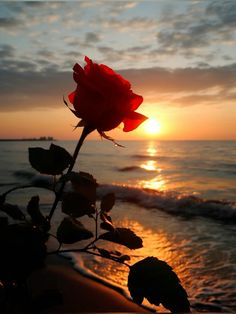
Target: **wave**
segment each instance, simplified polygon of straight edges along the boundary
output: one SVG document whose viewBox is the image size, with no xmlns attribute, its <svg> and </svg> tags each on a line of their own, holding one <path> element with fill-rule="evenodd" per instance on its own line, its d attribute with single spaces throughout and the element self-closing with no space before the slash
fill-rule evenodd
<svg viewBox="0 0 236 314">
<path fill-rule="evenodd" d="M 98 197 L 100 198 L 104 195 L 111 192 L 115 193 L 117 199 L 128 202 L 133 203 L 148 209 L 156 209 L 164 211 L 170 214 L 181 216 L 188 218 L 199 216 L 218 220 L 229 223 L 236 223 L 236 202 L 210 199 L 212 200 L 202 199 L 194 195 L 180 194 L 176 192 L 164 191 L 159 191 L 146 188 L 142 188 L 124 185 L 106 184 L 98 186 Z M 33 177 L 32 183 L 36 186 L 47 187 L 51 186 L 53 180 L 48 176 L 38 175 Z"/>
<path fill-rule="evenodd" d="M 120 172 L 130 172 L 134 171 L 143 172 L 147 172 L 154 171 L 154 172 L 157 170 L 149 170 L 142 168 L 144 167 L 136 166 L 125 166 L 127 167 L 118 168 L 117 170 Z"/>
<path fill-rule="evenodd" d="M 35 176 L 35 172 L 26 170 L 16 170 L 18 171 L 14 171 L 13 174 L 14 176 L 19 178 L 26 179 L 30 180 L 31 179 Z"/>
<path fill-rule="evenodd" d="M 236 223 L 236 202 L 213 200 L 205 200 L 195 196 L 191 195 L 179 194 L 170 192 L 166 192 L 120 185 L 103 185 L 98 188 L 98 194 L 100 198 L 107 193 L 111 192 L 115 193 L 117 199 L 133 203 L 148 209 L 155 209 L 162 210 L 170 214 L 182 216 L 189 218 L 199 216 L 218 220 L 229 223 Z"/>
<path fill-rule="evenodd" d="M 101 276 L 97 274 L 86 266 L 84 262 L 83 255 L 81 254 L 76 253 L 72 253 L 68 252 L 70 253 L 60 253 L 60 256 L 70 261 L 74 269 L 84 276 L 92 279 L 108 287 L 113 289 L 130 299 L 129 295 L 126 291 L 122 286 L 110 281 L 104 277 Z"/>
<path fill-rule="evenodd" d="M 170 156 L 158 155 L 150 156 L 152 155 L 142 154 L 137 154 L 130 156 L 135 159 L 141 159 L 154 160 L 152 159 L 157 160 L 173 160 L 173 161 L 181 159 L 180 157 Z"/>
</svg>

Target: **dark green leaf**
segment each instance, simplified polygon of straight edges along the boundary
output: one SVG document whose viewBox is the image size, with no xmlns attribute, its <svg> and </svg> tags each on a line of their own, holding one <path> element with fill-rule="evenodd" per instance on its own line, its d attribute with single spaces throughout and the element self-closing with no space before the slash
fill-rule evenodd
<svg viewBox="0 0 236 314">
<path fill-rule="evenodd" d="M 42 227 L 44 231 L 48 231 L 50 229 L 50 225 L 46 218 L 44 217 L 40 211 L 39 206 L 39 196 L 33 196 L 29 202 L 27 206 L 27 211 L 31 218 L 34 226 Z"/>
<path fill-rule="evenodd" d="M 131 296 L 136 303 L 141 304 L 144 298 L 147 298 L 150 303 L 158 306 L 161 303 L 166 308 L 174 313 L 184 312 L 182 313 L 190 312 L 190 305 L 187 297 L 187 293 L 181 285 L 179 279 L 175 273 L 169 265 L 165 262 L 158 259 L 154 257 L 148 257 L 142 260 L 131 266 L 130 271 L 128 278 L 128 286 Z"/>
<path fill-rule="evenodd" d="M 81 222 L 77 221 L 77 220 L 70 217 L 65 217 L 59 226 L 57 230 L 57 237 L 59 242 L 67 244 L 71 244 L 76 242 L 79 241 L 88 239 L 92 237 L 94 237 L 93 236 L 92 232 L 86 229 Z"/>
<path fill-rule="evenodd" d="M 4 212 L 11 217 L 16 220 L 24 220 L 25 217 L 23 213 L 17 205 L 9 204 L 10 203 L 5 203 L 0 206 L 0 210 Z"/>
<path fill-rule="evenodd" d="M 130 249 L 137 249 L 142 247 L 142 239 L 135 234 L 132 230 L 125 228 L 116 228 L 113 232 L 111 231 L 103 234 L 98 238 L 113 242 L 118 244 L 123 245 L 129 248 Z"/>
<path fill-rule="evenodd" d="M 101 210 L 104 212 L 109 212 L 111 210 L 115 203 L 115 194 L 113 193 L 109 193 L 104 196 L 103 197 L 101 201 Z"/>
<path fill-rule="evenodd" d="M 96 199 L 96 193 L 97 183 L 93 176 L 88 173 L 84 172 L 72 172 L 63 176 L 63 180 L 70 181 L 71 181 L 74 190 L 92 202 L 95 203 Z"/>
<path fill-rule="evenodd" d="M 94 204 L 86 198 L 80 194 L 75 192 L 68 192 L 63 195 L 62 200 L 62 212 L 74 217 L 81 217 L 85 215 L 89 215 L 95 213 L 95 211 Z"/>
<path fill-rule="evenodd" d="M 29 148 L 29 160 L 32 167 L 41 173 L 45 174 L 56 175 L 60 174 L 68 167 L 72 160 L 72 156 L 63 148 L 59 146 L 52 144 L 48 150 L 39 147 L 31 148 Z"/>
<path fill-rule="evenodd" d="M 98 252 L 102 255 L 101 256 L 108 258 L 112 257 L 111 256 L 110 252 L 105 249 L 97 248 Z"/>
</svg>

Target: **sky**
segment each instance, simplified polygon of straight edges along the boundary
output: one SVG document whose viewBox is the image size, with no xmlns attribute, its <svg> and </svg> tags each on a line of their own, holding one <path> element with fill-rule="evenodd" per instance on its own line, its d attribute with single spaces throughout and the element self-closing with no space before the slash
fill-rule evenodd
<svg viewBox="0 0 236 314">
<path fill-rule="evenodd" d="M 0 8 L 0 138 L 22 138 L 44 136 L 52 136 L 58 139 L 78 139 L 81 130 L 73 128 L 79 121 L 65 106 L 62 99 L 76 88 L 72 76 L 72 69 L 75 62 L 84 65 L 84 55 L 96 62 L 106 64 L 130 81 L 134 92 L 143 96 L 144 101 L 137 111 L 159 122 L 159 133 L 149 134 L 145 128 L 145 123 L 135 131 L 127 133 L 122 131 L 122 126 L 107 134 L 118 140 L 148 139 L 167 140 L 236 140 L 236 0 L 196 0 L 112 1 L 89 0 L 85 1 L 1 1 Z M 99 140 L 99 135 L 95 132 L 90 138 Z"/>
</svg>

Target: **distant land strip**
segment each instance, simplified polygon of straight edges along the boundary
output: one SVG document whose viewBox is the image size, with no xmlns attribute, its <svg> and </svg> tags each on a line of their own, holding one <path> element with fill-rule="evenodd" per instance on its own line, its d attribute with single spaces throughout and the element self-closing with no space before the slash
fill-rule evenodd
<svg viewBox="0 0 236 314">
<path fill-rule="evenodd" d="M 53 137 L 49 136 L 48 137 L 42 136 L 43 137 L 35 138 L 24 138 L 6 139 L 8 138 L 2 139 L 0 137 L 0 141 L 55 141 L 55 139 Z"/>
</svg>

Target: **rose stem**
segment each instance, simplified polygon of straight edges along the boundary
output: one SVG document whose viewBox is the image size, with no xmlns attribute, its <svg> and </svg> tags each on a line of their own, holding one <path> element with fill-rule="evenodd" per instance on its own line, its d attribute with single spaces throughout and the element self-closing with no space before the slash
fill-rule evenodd
<svg viewBox="0 0 236 314">
<path fill-rule="evenodd" d="M 87 135 L 93 131 L 95 129 L 88 126 L 85 126 L 83 129 L 82 133 L 73 154 L 72 160 L 66 174 L 69 174 L 72 170 L 76 161 L 78 154 L 83 143 Z M 55 199 L 49 214 L 47 218 L 49 222 L 50 222 L 58 203 L 60 199 L 65 186 L 66 181 L 64 180 L 62 183 L 60 188 L 57 194 L 56 195 Z"/>
</svg>

